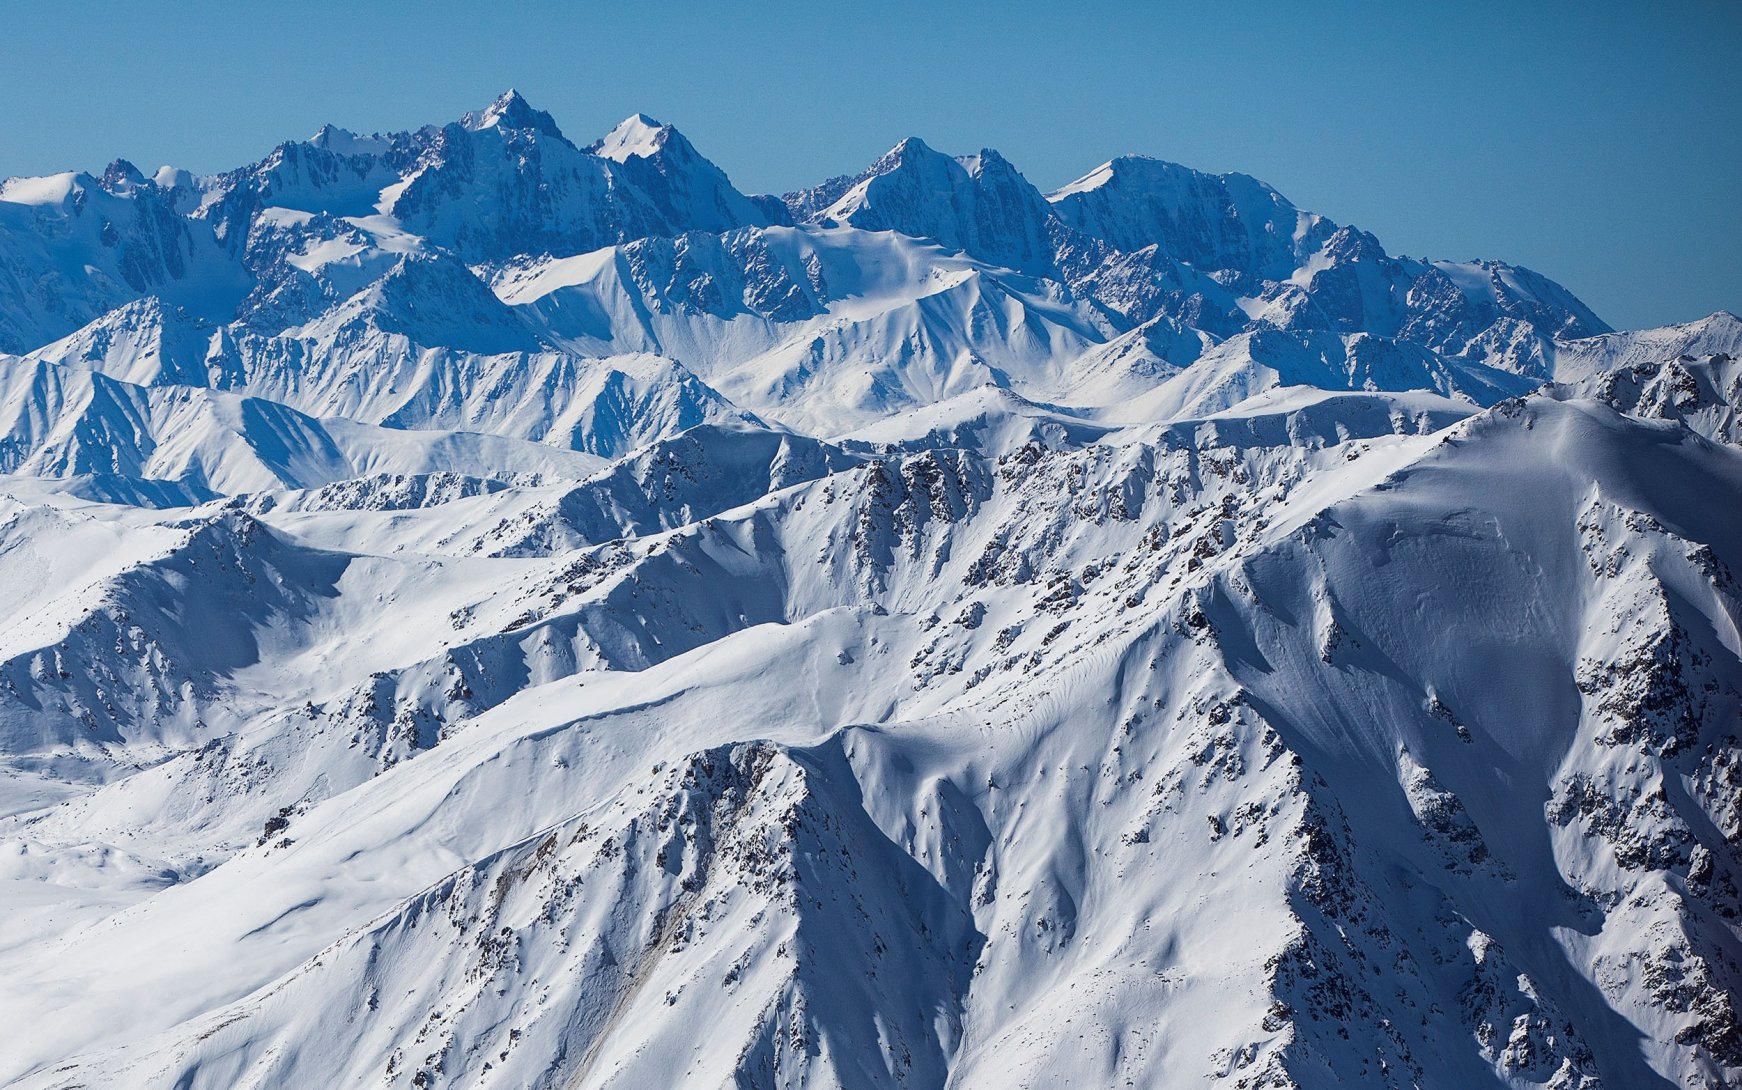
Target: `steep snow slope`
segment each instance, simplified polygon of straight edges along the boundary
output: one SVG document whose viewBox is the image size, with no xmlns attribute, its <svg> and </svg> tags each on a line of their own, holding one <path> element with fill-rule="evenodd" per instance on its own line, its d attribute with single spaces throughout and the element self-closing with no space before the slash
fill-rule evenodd
<svg viewBox="0 0 1742 1090">
<path fill-rule="evenodd" d="M 926 451 L 801 484 L 719 518 L 582 553 L 527 631 L 564 630 L 595 674 L 526 689 L 419 756 L 325 800 L 285 796 L 281 832 L 93 929 L 11 956 L 20 996 L 69 985 L 103 1013 L 91 1027 L 47 1027 L 20 1069 L 97 1046 L 76 1077 L 230 1085 L 241 1081 L 664 1084 L 737 1076 L 758 1084 L 876 1085 L 892 1077 L 982 1085 L 1223 1072 L 1300 1084 L 1504 1085 L 1733 1077 L 1734 883 L 1734 742 L 1724 734 L 1738 712 L 1734 510 L 1705 500 L 1742 489 L 1742 454 L 1591 401 L 1536 397 L 1418 438 L 1319 399 L 1276 410 L 1378 426 L 1327 446 L 1264 443 L 1265 429 L 1164 434 L 986 459 L 967 451 Z M 81 969 L 166 943 L 185 954 L 118 987 Z M 698 1016 L 721 1028 L 706 1050 L 677 1042 Z M 135 987 L 179 997 L 141 1015 Z M 878 983 L 861 994 L 829 984 L 843 973 Z"/>
</svg>

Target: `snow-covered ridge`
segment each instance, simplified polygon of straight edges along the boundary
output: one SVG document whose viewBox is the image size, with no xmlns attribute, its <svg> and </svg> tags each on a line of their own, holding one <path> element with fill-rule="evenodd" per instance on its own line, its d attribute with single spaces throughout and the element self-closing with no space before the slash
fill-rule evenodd
<svg viewBox="0 0 1742 1090">
<path fill-rule="evenodd" d="M 1128 156 L 1047 197 L 993 150 L 954 160 L 910 138 L 858 175 L 780 199 L 744 196 L 674 128 L 637 114 L 584 149 L 566 139 L 552 118 L 512 91 L 454 124 L 366 137 L 329 126 L 308 141 L 283 143 L 259 162 L 207 179 L 164 168 L 150 179 L 119 162 L 100 180 L 81 175 L 9 180 L 0 193 L 13 270 L 0 305 L 0 349 L 30 353 L 92 321 L 100 326 L 114 308 L 153 296 L 224 328 L 229 341 L 321 328 L 415 255 L 494 284 L 519 281 L 538 262 L 569 259 L 621 264 L 627 280 L 596 278 L 555 317 L 547 307 L 513 318 L 452 311 L 452 289 L 417 313 L 391 315 L 421 348 L 471 348 L 476 329 L 516 330 L 489 343 L 614 355 L 626 350 L 665 353 L 705 380 L 727 368 L 786 375 L 730 391 L 746 410 L 813 423 L 823 413 L 850 427 L 890 408 L 960 392 L 959 382 L 893 391 L 846 375 L 878 368 L 916 335 L 927 357 L 1047 401 L 1103 406 L 1124 402 L 1149 375 L 1190 365 L 1203 348 L 1264 324 L 1300 335 L 1369 333 L 1471 364 L 1543 378 L 1552 374 L 1559 341 L 1608 331 L 1579 301 L 1543 278 L 1502 264 L 1462 265 L 1390 258 L 1372 237 L 1296 209 L 1271 189 L 1240 175 L 1217 178 L 1154 160 Z M 995 282 L 1031 313 L 958 346 L 921 302 L 950 276 Z M 1029 379 L 1028 344 L 1038 339 L 1059 368 L 1079 357 L 1139 370 L 1136 380 Z M 882 280 L 883 314 L 900 298 L 921 311 L 890 326 L 860 305 L 867 276 Z M 85 225 L 103 259 L 68 250 L 65 220 Z M 888 230 L 920 241 L 890 264 Z M 107 273 L 78 286 L 65 279 L 75 264 Z M 819 350 L 842 364 L 816 373 L 805 353 Z M 1173 334 L 1142 337 L 1140 352 L 1111 348 L 1165 325 Z M 142 215 L 156 217 L 149 239 L 124 228 Z"/>
<path fill-rule="evenodd" d="M 0 186 L 0 446 L 0 1084 L 23 1087 L 1003 1087 L 1031 1085 L 1459 1088 L 1719 1087 L 1742 1084 L 1742 581 L 1742 323 L 1729 313 L 1658 330 L 1616 332 L 1541 274 L 1502 263 L 1406 259 L 1251 180 L 1125 156 L 1048 195 L 991 149 L 956 158 L 907 139 L 862 172 L 781 197 L 743 195 L 674 128 L 639 114 L 587 144 L 513 92 L 451 124 L 366 136 L 331 127 L 214 177 L 127 165 Z"/>
</svg>

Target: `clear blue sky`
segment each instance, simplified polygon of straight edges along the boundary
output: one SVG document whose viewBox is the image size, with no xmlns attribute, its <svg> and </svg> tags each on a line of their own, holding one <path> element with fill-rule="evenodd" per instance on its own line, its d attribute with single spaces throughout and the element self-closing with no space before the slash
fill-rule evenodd
<svg viewBox="0 0 1742 1090">
<path fill-rule="evenodd" d="M 1375 232 L 1392 252 L 1445 258 L 1497 257 L 1529 265 L 1564 282 L 1616 326 L 1660 324 L 1742 306 L 1742 0 L 1401 3 L 1096 2 L 1092 0 L 797 3 L 210 3 L 9 4 L 0 14 L 0 176 L 95 168 L 120 155 L 149 170 L 164 161 L 206 172 L 241 164 L 328 121 L 365 132 L 448 120 L 515 85 L 580 141 L 638 110 L 678 125 L 746 191 L 782 191 L 861 167 L 906 134 L 955 154 L 996 146 L 1043 189 L 1059 185 L 1121 152 L 1143 152 L 1212 171 L 1239 170 L 1269 181 L 1298 204 Z"/>
</svg>

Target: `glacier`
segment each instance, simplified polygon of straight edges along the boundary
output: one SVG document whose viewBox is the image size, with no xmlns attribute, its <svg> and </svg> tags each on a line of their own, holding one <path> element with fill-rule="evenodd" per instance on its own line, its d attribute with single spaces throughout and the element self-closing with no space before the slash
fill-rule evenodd
<svg viewBox="0 0 1742 1090">
<path fill-rule="evenodd" d="M 1615 330 L 1548 276 L 1504 262 L 1406 258 L 1251 179 L 1125 155 L 1045 193 L 993 149 L 953 157 L 910 137 L 861 171 L 785 195 L 743 194 L 674 127 L 639 114 L 583 144 L 513 91 L 451 123 L 386 134 L 324 129 L 220 175 L 132 166 L 0 182 L 0 1026 L 0 1085 L 23 1087 L 1146 1087 L 1701 1088 L 1742 1085 L 1742 319 L 1727 313 L 1657 330 Z"/>
</svg>

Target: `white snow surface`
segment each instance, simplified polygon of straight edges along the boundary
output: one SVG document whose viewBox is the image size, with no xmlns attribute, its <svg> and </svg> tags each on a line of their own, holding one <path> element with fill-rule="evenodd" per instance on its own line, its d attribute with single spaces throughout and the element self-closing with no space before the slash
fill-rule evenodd
<svg viewBox="0 0 1742 1090">
<path fill-rule="evenodd" d="M 1543 275 L 1502 263 L 1402 259 L 1251 179 L 1125 156 L 1046 196 L 993 150 L 952 158 L 910 138 L 861 172 L 778 198 L 742 194 L 675 129 L 637 114 L 586 148 L 514 91 L 453 124 L 365 137 L 331 126 L 225 175 L 109 169 L 0 183 L 0 1028 L 0 1086 L 71 1087 L 1134 1087 L 1713 1088 L 1742 1085 L 1742 363 L 1742 322 L 1728 314 L 1657 330 L 1616 332 Z"/>
</svg>

